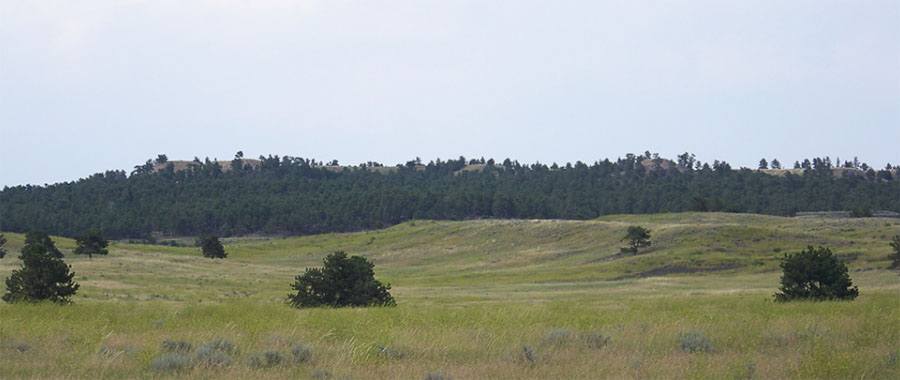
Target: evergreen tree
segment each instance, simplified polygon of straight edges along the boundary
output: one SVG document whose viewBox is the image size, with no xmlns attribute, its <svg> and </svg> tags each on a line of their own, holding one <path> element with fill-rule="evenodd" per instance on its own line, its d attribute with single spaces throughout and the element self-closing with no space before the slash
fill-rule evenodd
<svg viewBox="0 0 900 380">
<path fill-rule="evenodd" d="M 7 241 L 7 240 L 3 234 L 0 234 L 0 259 L 4 258 L 7 252 L 6 253 L 5 245 Z"/>
<path fill-rule="evenodd" d="M 762 170 L 763 169 L 768 169 L 768 163 L 765 158 L 762 158 L 759 163 L 759 165 L 758 169 Z"/>
<path fill-rule="evenodd" d="M 338 251 L 326 257 L 322 268 L 307 268 L 304 274 L 297 277 L 292 287 L 297 293 L 288 295 L 288 303 L 297 308 L 329 306 L 333 307 L 396 306 L 396 302 L 390 294 L 390 284 L 384 285 L 374 278 L 374 265 L 363 257 L 359 256 L 348 257 L 344 251 Z"/>
<path fill-rule="evenodd" d="M 771 168 L 774 169 L 781 169 L 781 165 L 779 161 L 777 159 L 773 159 L 771 163 Z"/>
<path fill-rule="evenodd" d="M 650 236 L 651 231 L 640 226 L 629 226 L 626 234 L 622 241 L 628 242 L 628 246 L 621 249 L 623 253 L 637 254 L 639 248 L 646 247 L 651 245 Z"/>
<path fill-rule="evenodd" d="M 23 262 L 22 267 L 13 271 L 6 280 L 7 292 L 2 298 L 5 302 L 26 302 L 47 300 L 57 303 L 70 303 L 69 299 L 78 290 L 79 285 L 73 281 L 74 273 L 70 271 L 71 267 L 65 264 L 62 259 L 55 256 L 45 245 L 38 243 L 25 244 L 20 257 Z"/>
<path fill-rule="evenodd" d="M 892 248 L 893 252 L 889 256 L 891 263 L 888 269 L 895 269 L 900 271 L 900 234 L 894 236 L 889 244 Z"/>
<path fill-rule="evenodd" d="M 12 233 L 40 229 L 71 237 L 92 226 L 102 226 L 105 238 L 145 238 L 151 234 L 184 235 L 272 233 L 286 235 L 355 231 L 393 225 L 415 218 L 450 220 L 474 218 L 549 218 L 586 219 L 608 214 L 674 212 L 703 209 L 691 199 L 695 195 L 704 196 L 709 211 L 748 212 L 788 216 L 800 211 L 834 211 L 854 209 L 862 198 L 874 210 L 900 210 L 900 182 L 897 172 L 868 172 L 863 176 L 835 176 L 817 159 L 821 172 L 811 170 L 805 175 L 774 176 L 750 170 L 734 170 L 726 163 L 716 160 L 712 165 L 693 160 L 694 170 L 687 170 L 694 156 L 686 153 L 680 156 L 678 170 L 647 170 L 638 161 L 639 156 L 632 154 L 616 161 L 565 164 L 552 171 L 542 164 L 522 166 L 518 161 L 504 160 L 503 166 L 487 166 L 477 171 L 460 171 L 466 161 L 437 159 L 422 167 L 416 164 L 372 170 L 324 168 L 319 160 L 272 156 L 258 160 L 237 159 L 228 173 L 216 162 L 197 159 L 185 169 L 176 171 L 171 161 L 159 170 L 129 177 L 125 171 L 108 171 L 77 181 L 44 186 L 19 186 L 0 189 L 0 225 Z M 382 168 L 378 163 L 366 167 Z"/>
<path fill-rule="evenodd" d="M 210 235 L 205 237 L 201 239 L 201 249 L 204 257 L 216 259 L 216 258 L 223 259 L 227 257 L 223 246 L 219 240 L 218 236 L 214 235 Z"/>
<path fill-rule="evenodd" d="M 808 246 L 808 249 L 796 254 L 786 254 L 780 265 L 783 271 L 781 282 L 780 293 L 775 294 L 775 301 L 784 302 L 800 299 L 825 300 L 854 300 L 858 295 L 858 288 L 853 286 L 846 265 L 833 255 L 829 248 Z"/>
<path fill-rule="evenodd" d="M 30 230 L 25 237 L 25 246 L 34 245 L 39 245 L 44 247 L 48 253 L 57 258 L 63 258 L 63 255 L 46 232 L 39 230 Z"/>
<path fill-rule="evenodd" d="M 107 246 L 110 243 L 104 238 L 101 230 L 94 228 L 92 228 L 84 231 L 75 238 L 77 246 L 73 253 L 78 254 L 87 254 L 91 259 L 93 254 L 106 255 L 108 254 Z"/>
</svg>

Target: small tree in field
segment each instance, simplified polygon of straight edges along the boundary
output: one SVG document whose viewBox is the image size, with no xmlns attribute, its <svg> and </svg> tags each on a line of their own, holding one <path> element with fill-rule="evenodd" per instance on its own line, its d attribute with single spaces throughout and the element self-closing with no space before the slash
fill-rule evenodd
<svg viewBox="0 0 900 380">
<path fill-rule="evenodd" d="M 5 245 L 7 241 L 4 235 L 0 233 L 0 259 L 4 258 L 6 254 Z"/>
<path fill-rule="evenodd" d="M 227 255 L 224 250 L 224 248 L 219 240 L 218 236 L 214 235 L 210 235 L 202 238 L 201 243 L 201 248 L 204 257 L 216 259 L 217 258 L 223 259 L 227 257 Z"/>
<path fill-rule="evenodd" d="M 891 263 L 888 269 L 895 269 L 900 271 L 900 235 L 895 235 L 892 239 L 890 243 L 889 243 L 893 250 L 893 251 L 889 256 Z"/>
<path fill-rule="evenodd" d="M 87 254 L 91 259 L 93 254 L 105 255 L 109 254 L 107 249 L 109 242 L 103 236 L 101 230 L 93 228 L 84 231 L 75 238 L 77 246 L 74 251 L 75 254 Z"/>
<path fill-rule="evenodd" d="M 6 280 L 7 292 L 2 298 L 6 303 L 49 300 L 58 303 L 70 303 L 69 299 L 78 289 L 79 285 L 73 281 L 74 273 L 70 272 L 71 268 L 49 251 L 44 244 L 32 243 L 25 246 L 20 257 L 23 262 L 22 267 L 13 271 Z"/>
<path fill-rule="evenodd" d="M 781 281 L 780 293 L 775 293 L 775 300 L 783 302 L 801 299 L 808 299 L 820 301 L 827 300 L 854 300 L 858 295 L 858 288 L 853 286 L 846 265 L 833 255 L 830 249 L 823 247 L 814 248 L 808 245 L 808 249 L 796 254 L 786 254 L 780 265 L 783 270 Z"/>
<path fill-rule="evenodd" d="M 374 278 L 374 265 L 363 257 L 359 256 L 348 257 L 342 250 L 325 257 L 323 268 L 307 268 L 305 273 L 297 277 L 292 287 L 297 293 L 288 295 L 288 303 L 297 308 L 330 306 L 335 307 L 355 306 L 359 307 L 370 306 L 396 306 L 396 302 L 390 294 L 390 284 L 384 285 Z"/>
<path fill-rule="evenodd" d="M 640 226 L 630 226 L 627 230 L 626 236 L 621 240 L 627 242 L 628 246 L 621 248 L 622 253 L 626 253 L 637 254 L 639 248 L 646 247 L 651 245 L 650 236 L 650 230 L 644 228 Z"/>
</svg>

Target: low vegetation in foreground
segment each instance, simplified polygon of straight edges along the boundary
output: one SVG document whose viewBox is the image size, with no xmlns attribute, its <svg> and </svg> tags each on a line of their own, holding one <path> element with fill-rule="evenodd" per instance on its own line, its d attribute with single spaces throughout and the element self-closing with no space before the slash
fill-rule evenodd
<svg viewBox="0 0 900 380">
<path fill-rule="evenodd" d="M 900 378 L 900 280 L 891 266 L 891 237 L 900 234 L 900 220 L 872 218 L 846 219 L 798 218 L 706 213 L 606 217 L 588 221 L 482 221 L 448 222 L 414 221 L 378 231 L 269 240 L 264 238 L 223 239 L 227 260 L 206 260 L 199 249 L 110 242 L 106 256 L 74 255 L 75 240 L 52 238 L 81 286 L 70 304 L 0 303 L 0 378 L 82 378 L 521 379 L 666 378 Z M 396 308 L 294 308 L 285 301 L 292 282 L 308 268 L 320 266 L 324 257 L 340 249 L 373 262 L 378 280 L 391 284 Z M 834 257 L 844 263 L 859 294 L 855 301 L 773 302 L 780 283 L 782 259 L 808 249 L 809 245 L 829 247 Z M 0 261 L 0 278 L 6 278 L 22 264 L 17 257 L 26 240 L 23 234 L 5 233 L 7 256 Z M 621 254 L 622 235 L 635 224 L 652 231 L 652 244 L 633 254 Z"/>
</svg>

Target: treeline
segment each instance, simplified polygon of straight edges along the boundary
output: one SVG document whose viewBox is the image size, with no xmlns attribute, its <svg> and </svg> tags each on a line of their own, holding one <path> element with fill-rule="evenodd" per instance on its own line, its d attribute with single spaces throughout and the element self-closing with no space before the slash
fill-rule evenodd
<svg viewBox="0 0 900 380">
<path fill-rule="evenodd" d="M 254 233 L 295 235 L 380 228 L 413 219 L 459 220 L 472 218 L 585 219 L 608 214 L 630 214 L 690 211 L 717 211 L 789 215 L 803 211 L 829 211 L 861 209 L 900 211 L 900 181 L 896 169 L 859 171 L 858 175 L 834 175 L 826 160 L 816 159 L 799 175 L 776 176 L 749 169 L 734 170 L 727 162 L 700 163 L 686 153 L 673 162 L 648 153 L 587 164 L 580 162 L 561 166 L 540 164 L 524 165 L 512 160 L 437 160 L 424 164 L 418 159 L 385 171 L 383 165 L 362 165 L 337 171 L 307 158 L 268 156 L 247 165 L 241 154 L 236 156 L 225 171 L 219 162 L 195 160 L 184 170 L 178 170 L 161 155 L 157 161 L 137 166 L 130 176 L 125 171 L 107 171 L 77 181 L 44 186 L 5 187 L 0 194 L 0 222 L 4 231 L 23 232 L 37 228 L 55 235 L 73 236 L 88 228 L 99 227 L 111 238 L 145 238 L 155 233 L 167 236 L 217 234 L 226 236 Z"/>
</svg>

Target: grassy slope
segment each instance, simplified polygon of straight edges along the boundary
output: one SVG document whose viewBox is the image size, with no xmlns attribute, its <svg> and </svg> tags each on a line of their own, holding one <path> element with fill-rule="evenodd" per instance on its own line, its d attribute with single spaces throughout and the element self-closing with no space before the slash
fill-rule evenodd
<svg viewBox="0 0 900 380">
<path fill-rule="evenodd" d="M 880 219 L 796 219 L 751 215 L 686 213 L 636 216 L 612 216 L 590 221 L 522 221 L 412 222 L 379 231 L 268 240 L 235 240 L 227 243 L 228 260 L 201 259 L 198 249 L 114 244 L 109 257 L 92 259 L 71 256 L 72 240 L 56 239 L 82 286 L 73 306 L 0 304 L 0 376 L 41 378 L 64 377 L 310 377 L 315 368 L 354 378 L 422 378 L 426 372 L 441 369 L 458 378 L 730 377 L 752 373 L 761 377 L 892 377 L 899 374 L 900 308 L 897 275 L 880 269 L 887 266 L 888 238 L 900 232 L 900 221 Z M 400 307 L 390 309 L 294 310 L 282 304 L 292 278 L 338 248 L 374 260 L 378 277 L 393 284 Z M 777 258 L 809 244 L 823 244 L 849 259 L 853 282 L 861 287 L 861 299 L 851 303 L 801 303 L 782 305 L 768 302 L 778 283 Z M 160 354 L 161 339 L 183 339 L 199 344 L 220 336 L 236 342 L 235 364 L 227 369 L 196 368 L 187 372 L 152 372 L 147 367 Z M 301 341 L 313 347 L 313 362 L 258 370 L 248 365 L 248 355 L 275 348 L 290 355 L 289 341 Z M 616 256 L 625 227 L 636 223 L 652 230 L 654 245 L 640 256 Z M 589 349 L 574 339 L 551 345 L 544 336 L 557 327 L 577 332 L 601 331 L 612 338 L 607 349 Z M 685 354 L 678 349 L 678 333 L 695 329 L 709 337 L 716 349 L 712 354 Z M 7 234 L 11 254 L 0 262 L 0 277 L 5 278 L 19 263 L 15 253 L 22 244 L 22 235 Z M 538 364 L 524 364 L 514 360 L 524 344 L 538 352 Z M 392 359 L 379 355 L 374 345 L 389 345 L 407 353 L 404 358 Z M 667 273 L 671 275 L 645 278 L 641 274 Z M 21 341 L 32 347 L 22 354 Z M 690 275 L 676 272 L 701 271 Z"/>
</svg>

